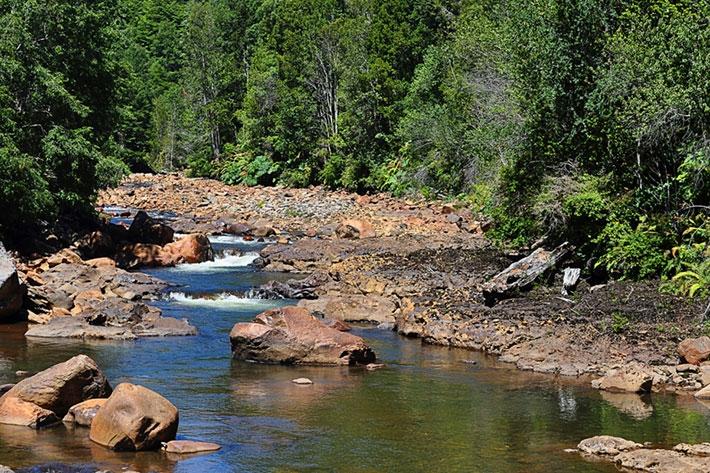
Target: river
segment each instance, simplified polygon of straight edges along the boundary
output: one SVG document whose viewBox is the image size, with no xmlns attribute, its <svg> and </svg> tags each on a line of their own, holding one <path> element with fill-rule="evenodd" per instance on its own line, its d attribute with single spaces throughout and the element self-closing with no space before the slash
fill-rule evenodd
<svg viewBox="0 0 710 473">
<path fill-rule="evenodd" d="M 130 342 L 87 342 L 60 340 L 29 340 L 24 337 L 26 324 L 0 325 L 0 384 L 18 381 L 16 370 L 36 372 L 83 352 L 97 361 L 114 385 L 126 381 L 150 387 L 172 401 L 180 410 L 179 438 L 216 442 L 224 446 L 218 453 L 180 458 L 157 452 L 116 454 L 89 442 L 87 429 L 72 430 L 61 425 L 36 432 L 27 428 L 0 425 L 0 462 L 22 471 L 42 471 L 30 467 L 50 463 L 87 467 L 84 471 L 133 469 L 141 472 L 180 473 L 225 472 L 471 472 L 492 473 L 607 472 L 618 471 L 610 464 L 584 461 L 578 454 L 564 452 L 586 436 L 609 434 L 668 447 L 680 442 L 701 442 L 710 437 L 710 410 L 691 398 L 654 394 L 644 399 L 634 395 L 603 394 L 588 387 L 588 380 L 575 381 L 521 372 L 476 352 L 423 345 L 390 332 L 368 327 L 356 327 L 353 332 L 369 341 L 385 368 L 371 372 L 362 368 L 269 366 L 232 361 L 228 334 L 234 323 L 251 319 L 257 312 L 289 302 L 248 299 L 248 289 L 283 275 L 258 272 L 247 266 L 260 246 L 224 237 L 213 242 L 221 257 L 215 262 L 148 271 L 180 287 L 171 288 L 157 305 L 169 316 L 184 317 L 199 329 L 198 337 L 147 339 Z M 303 386 L 290 382 L 297 377 L 309 377 L 315 384 Z M 237 250 L 247 255 L 229 254 Z"/>
</svg>

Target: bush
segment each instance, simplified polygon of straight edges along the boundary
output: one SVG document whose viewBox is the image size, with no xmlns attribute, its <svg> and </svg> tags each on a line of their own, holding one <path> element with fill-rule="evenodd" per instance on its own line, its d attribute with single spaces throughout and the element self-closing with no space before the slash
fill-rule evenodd
<svg viewBox="0 0 710 473">
<path fill-rule="evenodd" d="M 242 184 L 252 186 L 261 184 L 264 185 L 273 184 L 275 178 L 279 170 L 279 165 L 272 160 L 267 156 L 259 156 L 253 157 L 247 153 L 233 155 L 222 168 L 220 172 L 220 179 L 226 183 L 231 185 Z"/>
<path fill-rule="evenodd" d="M 615 221 L 608 224 L 594 242 L 602 246 L 605 250 L 596 265 L 602 267 L 612 274 L 629 279 L 639 279 L 660 276 L 666 264 L 663 248 L 665 243 L 664 238 L 657 230 L 656 226 L 647 223 L 643 217 L 640 222 L 634 229 L 628 223 Z"/>
<path fill-rule="evenodd" d="M 672 276 L 670 284 L 663 285 L 665 289 L 669 289 L 678 294 L 690 297 L 706 298 L 710 297 L 710 247 L 708 243 L 708 236 L 710 236 L 709 219 L 705 217 L 700 217 L 696 225 L 691 225 L 683 232 L 681 243 L 672 249 L 673 258 L 667 268 L 668 275 Z"/>
</svg>

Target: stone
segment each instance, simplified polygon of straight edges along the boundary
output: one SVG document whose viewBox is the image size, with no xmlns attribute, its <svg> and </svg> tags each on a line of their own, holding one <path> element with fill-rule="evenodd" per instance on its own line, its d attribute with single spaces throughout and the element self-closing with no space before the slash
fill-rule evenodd
<svg viewBox="0 0 710 473">
<path fill-rule="evenodd" d="M 113 393 L 98 411 L 91 424 L 90 439 L 95 442 L 116 451 L 138 451 L 159 449 L 162 442 L 168 442 L 175 439 L 178 427 L 179 417 L 178 409 L 165 398 L 151 390 L 141 386 L 128 383 L 122 383 L 116 387 Z"/>
<path fill-rule="evenodd" d="M 710 366 L 705 365 L 707 366 L 701 366 L 700 368 L 701 382 L 703 386 L 707 386 L 710 385 Z"/>
<path fill-rule="evenodd" d="M 165 245 L 162 249 L 160 257 L 162 265 L 169 266 L 184 263 L 194 264 L 214 260 L 214 253 L 209 240 L 207 236 L 203 234 L 190 234 L 175 242 Z"/>
<path fill-rule="evenodd" d="M 19 425 L 25 425 L 37 428 L 47 424 L 50 420 L 55 421 L 64 416 L 72 406 L 89 399 L 109 396 L 112 390 L 106 378 L 93 360 L 85 355 L 78 355 L 65 362 L 56 365 L 18 383 L 0 399 L 0 423 Z"/>
<path fill-rule="evenodd" d="M 16 316 L 22 308 L 26 289 L 24 285 L 20 283 L 13 259 L 7 252 L 0 241 L 0 321 L 10 319 Z"/>
<path fill-rule="evenodd" d="M 220 445 L 214 443 L 194 441 L 184 440 L 174 440 L 166 443 L 164 449 L 167 453 L 184 454 L 192 454 L 216 451 L 221 449 Z"/>
<path fill-rule="evenodd" d="M 338 238 L 347 239 L 370 238 L 375 237 L 376 235 L 373 225 L 365 220 L 357 219 L 349 219 L 344 221 L 335 229 L 335 233 Z"/>
<path fill-rule="evenodd" d="M 639 449 L 643 447 L 643 445 L 618 437 L 603 435 L 585 439 L 580 442 L 577 447 L 579 450 L 585 453 L 597 455 L 616 455 L 622 452 Z"/>
<path fill-rule="evenodd" d="M 8 467 L 3 465 L 0 465 L 0 473 L 14 473 L 14 471 Z"/>
<path fill-rule="evenodd" d="M 313 381 L 308 378 L 297 378 L 292 380 L 293 383 L 301 385 L 308 385 L 313 384 Z"/>
<path fill-rule="evenodd" d="M 232 223 L 224 226 L 223 231 L 225 233 L 237 236 L 242 236 L 249 233 L 252 227 L 246 223 Z"/>
<path fill-rule="evenodd" d="M 374 371 L 382 368 L 386 365 L 382 364 L 374 363 L 370 363 L 365 366 L 365 368 L 369 371 Z"/>
<path fill-rule="evenodd" d="M 260 225 L 250 231 L 251 235 L 256 238 L 265 238 L 274 235 L 276 232 L 274 228 L 268 225 Z"/>
<path fill-rule="evenodd" d="M 79 425 L 85 427 L 90 427 L 93 420 L 100 408 L 106 403 L 107 399 L 105 398 L 97 398 L 85 401 L 71 407 L 66 415 L 63 419 L 64 423 Z"/>
<path fill-rule="evenodd" d="M 684 340 L 678 345 L 678 354 L 688 363 L 698 365 L 702 362 L 710 358 L 710 337 L 706 336 L 703 336 L 698 338 L 692 338 Z"/>
<path fill-rule="evenodd" d="M 680 373 L 690 372 L 695 373 L 699 372 L 699 368 L 697 365 L 691 364 L 680 364 L 675 367 L 677 372 Z"/>
<path fill-rule="evenodd" d="M 166 225 L 159 222 L 151 217 L 144 211 L 139 211 L 134 218 L 128 231 L 128 235 L 131 240 L 136 243 L 143 243 L 160 245 L 164 245 L 173 241 L 174 237 L 174 233 L 173 229 Z"/>
<path fill-rule="evenodd" d="M 598 389 L 613 392 L 628 392 L 637 393 L 650 392 L 653 381 L 653 376 L 635 368 L 631 367 L 624 369 L 616 369 L 608 371 L 602 378 L 592 381 L 592 386 Z"/>
<path fill-rule="evenodd" d="M 708 400 L 710 399 L 710 385 L 707 386 L 695 393 L 694 397 L 697 399 Z"/>
<path fill-rule="evenodd" d="M 252 323 L 236 323 L 230 334 L 233 357 L 239 360 L 287 364 L 310 364 L 343 365 L 365 364 L 375 362 L 375 354 L 360 337 L 328 327 L 303 308 L 295 307 L 285 307 L 260 313 Z"/>
<path fill-rule="evenodd" d="M 653 473 L 707 473 L 710 469 L 710 458 L 706 457 L 688 456 L 676 451 L 659 449 L 641 449 L 622 453 L 614 457 L 614 462 L 619 466 L 638 471 Z"/>
<path fill-rule="evenodd" d="M 710 457 L 710 443 L 694 444 L 688 444 L 682 443 L 674 446 L 673 450 L 683 453 L 687 455 L 699 456 Z"/>
<path fill-rule="evenodd" d="M 325 317 L 347 322 L 394 323 L 395 317 L 396 305 L 390 298 L 375 295 L 341 294 L 343 295 L 323 296 L 314 300 L 300 300 L 298 306 L 303 307 L 312 312 L 321 314 Z"/>
</svg>

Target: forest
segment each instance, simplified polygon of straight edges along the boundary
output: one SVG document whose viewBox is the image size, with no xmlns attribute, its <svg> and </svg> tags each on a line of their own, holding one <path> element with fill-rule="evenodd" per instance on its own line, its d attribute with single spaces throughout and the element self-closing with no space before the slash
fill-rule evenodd
<svg viewBox="0 0 710 473">
<path fill-rule="evenodd" d="M 91 213 L 97 189 L 113 185 L 130 172 L 180 171 L 242 185 L 328 186 L 366 193 L 382 192 L 457 200 L 493 223 L 488 236 L 516 248 L 570 241 L 588 270 L 627 279 L 664 278 L 668 289 L 693 297 L 710 296 L 710 261 L 708 216 L 710 169 L 710 0 L 0 0 L 0 236 L 11 240 L 51 224 L 61 215 Z"/>
</svg>

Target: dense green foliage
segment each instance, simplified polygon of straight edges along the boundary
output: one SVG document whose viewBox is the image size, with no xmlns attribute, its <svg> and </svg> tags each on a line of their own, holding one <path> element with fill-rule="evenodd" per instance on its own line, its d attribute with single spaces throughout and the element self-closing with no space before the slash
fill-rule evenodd
<svg viewBox="0 0 710 473">
<path fill-rule="evenodd" d="M 710 167 L 710 0 L 353 0 L 166 0 L 36 1 L 0 0 L 0 194 L 19 211 L 0 217 L 0 228 L 6 231 L 18 221 L 42 219 L 89 202 L 98 187 L 116 182 L 128 169 L 183 170 L 237 184 L 282 184 L 302 186 L 318 183 L 361 191 L 421 192 L 431 196 L 459 196 L 496 220 L 490 236 L 522 245 L 543 238 L 550 244 L 569 239 L 590 268 L 629 278 L 677 275 L 678 290 L 690 293 L 690 278 L 706 278 L 707 231 L 698 231 L 689 243 L 686 228 L 707 228 Z"/>
</svg>

